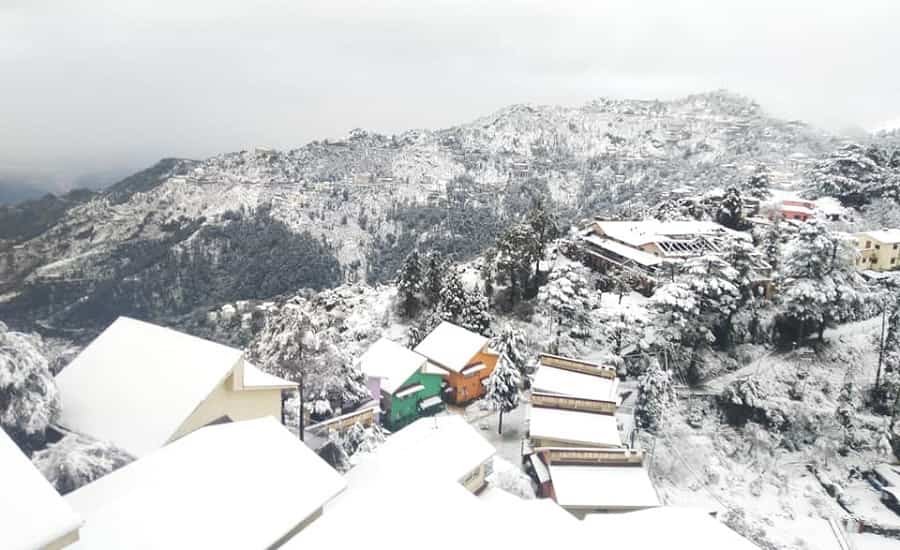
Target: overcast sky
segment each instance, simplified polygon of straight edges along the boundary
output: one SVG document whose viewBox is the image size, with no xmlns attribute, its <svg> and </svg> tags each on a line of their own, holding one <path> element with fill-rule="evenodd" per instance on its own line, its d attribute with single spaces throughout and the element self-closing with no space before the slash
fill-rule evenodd
<svg viewBox="0 0 900 550">
<path fill-rule="evenodd" d="M 84 174 L 117 174 L 145 166 L 164 156 L 198 157 L 260 145 L 291 149 L 316 138 L 343 136 L 354 126 L 389 133 L 416 127 L 443 127 L 467 121 L 514 102 L 578 104 L 598 96 L 666 98 L 723 87 L 753 97 L 772 113 L 836 129 L 851 125 L 869 128 L 900 117 L 900 0 L 855 0 L 699 1 L 677 0 L 555 1 L 447 0 L 360 1 L 142 0 L 0 0 L 0 174 L 37 175 L 65 186 Z"/>
</svg>

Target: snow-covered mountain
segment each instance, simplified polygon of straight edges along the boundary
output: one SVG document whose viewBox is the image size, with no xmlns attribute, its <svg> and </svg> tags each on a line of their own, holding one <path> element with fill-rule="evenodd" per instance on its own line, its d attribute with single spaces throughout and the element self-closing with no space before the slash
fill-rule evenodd
<svg viewBox="0 0 900 550">
<path fill-rule="evenodd" d="M 321 288 L 361 279 L 382 280 L 392 277 L 400 258 L 419 242 L 461 258 L 479 251 L 507 221 L 521 214 L 523 195 L 545 193 L 559 213 L 573 221 L 593 213 L 641 209 L 674 188 L 689 185 L 699 189 L 737 184 L 758 162 L 768 165 L 775 184 L 798 182 L 813 160 L 836 147 L 837 139 L 800 122 L 771 118 L 751 100 L 720 91 L 670 101 L 598 100 L 579 107 L 514 105 L 469 123 L 441 130 L 412 130 L 390 137 L 354 129 L 344 141 L 316 141 L 289 151 L 260 149 L 223 154 L 200 161 L 166 159 L 96 195 L 80 196 L 54 204 L 52 212 L 28 202 L 0 210 L 0 316 L 16 325 L 40 325 L 45 332 L 97 327 L 124 313 L 156 319 L 239 299 L 263 299 L 304 287 Z"/>
</svg>

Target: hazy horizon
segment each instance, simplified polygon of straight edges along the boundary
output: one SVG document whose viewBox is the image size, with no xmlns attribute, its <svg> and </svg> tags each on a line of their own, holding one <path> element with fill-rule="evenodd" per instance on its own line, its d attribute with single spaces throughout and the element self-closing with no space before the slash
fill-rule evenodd
<svg viewBox="0 0 900 550">
<path fill-rule="evenodd" d="M 470 121 L 514 103 L 577 105 L 601 97 L 662 100 L 723 88 L 755 100 L 773 116 L 803 120 L 832 132 L 851 127 L 872 129 L 900 117 L 900 73 L 890 70 L 900 39 L 896 30 L 900 6 L 888 1 L 864 0 L 850 6 L 840 2 L 759 2 L 752 4 L 646 1 L 630 3 L 576 2 L 550 6 L 539 2 L 406 1 L 368 2 L 288 2 L 186 1 L 78 2 L 5 0 L 0 7 L 0 69 L 5 76 L 4 102 L 0 103 L 0 179 L 59 190 L 95 182 L 107 184 L 165 157 L 199 158 L 261 145 L 290 149 L 317 139 L 343 137 L 354 127 L 389 134 L 415 128 L 442 128 Z"/>
</svg>

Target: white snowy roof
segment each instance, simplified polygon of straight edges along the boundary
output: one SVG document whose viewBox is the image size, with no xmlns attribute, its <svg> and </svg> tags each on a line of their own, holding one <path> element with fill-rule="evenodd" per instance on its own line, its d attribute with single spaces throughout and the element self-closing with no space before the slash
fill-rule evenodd
<svg viewBox="0 0 900 550">
<path fill-rule="evenodd" d="M 603 540 L 603 547 L 628 548 L 665 548 L 669 550 L 760 550 L 757 546 L 702 510 L 689 508 L 662 506 L 648 509 L 618 514 L 593 514 L 586 516 L 581 525 L 598 540 Z"/>
<path fill-rule="evenodd" d="M 631 246 L 639 246 L 673 237 L 682 236 L 696 237 L 701 236 L 741 236 L 740 232 L 734 231 L 714 222 L 706 221 L 662 221 L 651 219 L 640 221 L 595 221 L 594 226 L 602 231 L 606 236 Z"/>
<path fill-rule="evenodd" d="M 559 395 L 604 401 L 617 402 L 618 378 L 612 379 L 566 370 L 545 365 L 541 365 L 537 370 L 532 385 L 533 390 Z"/>
<path fill-rule="evenodd" d="M 652 507 L 660 505 L 655 489 L 645 469 L 640 466 L 555 465 L 549 467 L 557 504 L 569 508 L 585 508 L 603 510 L 625 510 Z"/>
<path fill-rule="evenodd" d="M 462 539 L 447 532 L 451 525 L 465 525 L 465 540 L 476 541 L 475 546 L 485 546 L 490 541 L 502 540 L 504 546 L 511 548 L 534 548 L 535 534 L 531 529 L 514 528 L 522 518 L 507 517 L 508 521 L 496 521 L 493 512 L 502 512 L 507 508 L 490 506 L 458 484 L 441 482 L 434 480 L 410 480 L 400 477 L 390 480 L 391 491 L 388 502 L 384 493 L 373 491 L 358 491 L 352 499 L 347 495 L 329 507 L 323 515 L 282 546 L 282 550 L 303 550 L 323 548 L 375 548 L 388 547 L 406 549 L 434 548 L 439 549 L 458 547 Z M 550 547 L 551 539 L 544 538 L 545 547 Z"/>
<path fill-rule="evenodd" d="M 0 499 L 0 547 L 11 550 L 29 550 L 35 548 L 41 548 L 78 529 L 82 523 L 81 519 L 56 491 L 7 435 L 4 430 L 0 428 Z"/>
<path fill-rule="evenodd" d="M 662 259 L 654 255 L 609 239 L 605 239 L 595 235 L 588 235 L 584 240 L 600 248 L 644 266 L 651 267 L 663 263 Z"/>
<path fill-rule="evenodd" d="M 463 367 L 467 366 L 471 359 L 483 349 L 488 342 L 488 339 L 478 334 L 448 322 L 442 322 L 415 348 L 416 352 L 426 357 L 437 365 L 458 373 Z"/>
<path fill-rule="evenodd" d="M 577 445 L 605 447 L 621 447 L 621 439 L 618 431 L 616 417 L 612 415 L 531 406 L 530 410 L 529 423 L 529 432 L 532 439 L 549 439 Z"/>
<path fill-rule="evenodd" d="M 285 389 L 295 388 L 299 385 L 295 382 L 290 381 L 265 372 L 250 362 L 244 361 L 243 366 L 243 387 L 247 389 L 261 388 L 270 389 L 280 388 Z"/>
<path fill-rule="evenodd" d="M 198 406 L 241 360 L 242 351 L 148 323 L 121 316 L 79 354 L 56 378 L 62 401 L 61 426 L 109 441 L 139 457 L 164 445 Z"/>
<path fill-rule="evenodd" d="M 427 358 L 387 338 L 381 338 L 372 345 L 359 359 L 359 366 L 363 373 L 369 377 L 381 379 L 380 389 L 392 394 L 411 376 L 425 365 Z"/>
<path fill-rule="evenodd" d="M 313 514 L 346 486 L 344 479 L 273 418 L 254 420 L 204 427 L 66 496 L 66 500 L 85 517 L 80 546 L 88 550 L 131 548 L 202 548 L 233 549 L 268 548 Z"/>
<path fill-rule="evenodd" d="M 495 449 L 481 434 L 458 415 L 446 414 L 417 420 L 392 435 L 370 455 L 364 457 L 347 475 L 350 488 L 347 495 L 358 489 L 388 484 L 388 489 L 394 478 L 403 478 L 422 480 L 436 479 L 451 483 L 457 483 L 494 455 Z"/>
<path fill-rule="evenodd" d="M 879 243 L 889 244 L 900 243 L 900 229 L 883 229 L 881 230 L 869 231 L 858 234 L 861 235 L 868 235 L 871 239 L 881 242 Z"/>
</svg>

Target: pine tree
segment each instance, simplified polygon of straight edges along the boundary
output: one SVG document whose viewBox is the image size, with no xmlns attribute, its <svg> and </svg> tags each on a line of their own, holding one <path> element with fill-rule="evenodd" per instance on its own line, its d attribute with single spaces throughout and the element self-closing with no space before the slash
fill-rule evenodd
<svg viewBox="0 0 900 550">
<path fill-rule="evenodd" d="M 508 324 L 503 326 L 499 334 L 495 339 L 493 348 L 499 355 L 507 357 L 510 362 L 516 367 L 520 374 L 524 380 L 527 363 L 526 346 L 525 336 L 523 332 Z"/>
<path fill-rule="evenodd" d="M 521 380 L 520 371 L 507 356 L 501 355 L 491 375 L 483 382 L 485 387 L 485 398 L 493 407 L 499 411 L 498 433 L 502 435 L 502 418 L 504 413 L 512 412 L 519 404 L 519 387 Z"/>
<path fill-rule="evenodd" d="M 477 333 L 484 335 L 489 334 L 491 318 L 486 297 L 476 290 L 466 288 L 459 275 L 455 269 L 451 269 L 446 275 L 442 283 L 437 311 L 441 319 L 450 322 Z"/>
<path fill-rule="evenodd" d="M 497 267 L 506 274 L 510 284 L 510 302 L 513 306 L 518 299 L 531 286 L 532 276 L 532 266 L 539 261 L 542 251 L 538 237 L 530 225 L 526 224 L 517 224 L 506 230 L 497 242 Z"/>
<path fill-rule="evenodd" d="M 531 227 L 534 233 L 537 237 L 541 252 L 537 254 L 537 258 L 535 261 L 535 276 L 539 275 L 539 262 L 544 250 L 548 244 L 559 236 L 559 227 L 555 218 L 547 212 L 544 202 L 540 199 L 529 213 L 527 218 L 527 222 Z"/>
<path fill-rule="evenodd" d="M 671 374 L 663 370 L 656 358 L 650 358 L 644 372 L 638 380 L 638 393 L 634 411 L 635 420 L 640 428 L 653 432 L 659 428 L 665 414 L 675 403 L 675 394 Z"/>
<path fill-rule="evenodd" d="M 782 338 L 804 339 L 812 332 L 817 332 L 821 341 L 826 327 L 850 318 L 860 302 L 858 276 L 854 267 L 855 247 L 850 238 L 832 232 L 822 221 L 811 219 L 803 225 L 795 238 L 785 247 L 780 275 L 779 314 L 778 322 Z"/>
<path fill-rule="evenodd" d="M 746 223 L 743 218 L 743 200 L 737 188 L 731 187 L 727 191 L 717 212 L 716 217 L 717 222 L 722 225 L 731 229 L 738 230 L 744 229 Z"/>
<path fill-rule="evenodd" d="M 424 263 L 424 278 L 422 290 L 425 296 L 426 302 L 431 305 L 437 304 L 440 298 L 446 266 L 446 262 L 437 252 L 431 251 L 426 255 Z"/>
<path fill-rule="evenodd" d="M 0 321 L 0 425 L 24 451 L 43 445 L 45 429 L 56 420 L 61 412 L 59 394 L 46 357 L 42 354 L 40 337 L 11 331 Z"/>
<path fill-rule="evenodd" d="M 398 273 L 397 285 L 401 300 L 404 313 L 407 317 L 413 317 L 419 309 L 420 302 L 419 295 L 424 285 L 422 263 L 418 251 L 413 250 L 405 259 Z"/>
<path fill-rule="evenodd" d="M 748 179 L 744 190 L 747 196 L 757 199 L 761 201 L 766 200 L 771 196 L 769 174 L 768 169 L 764 164 L 758 164 L 753 173 Z"/>
</svg>

